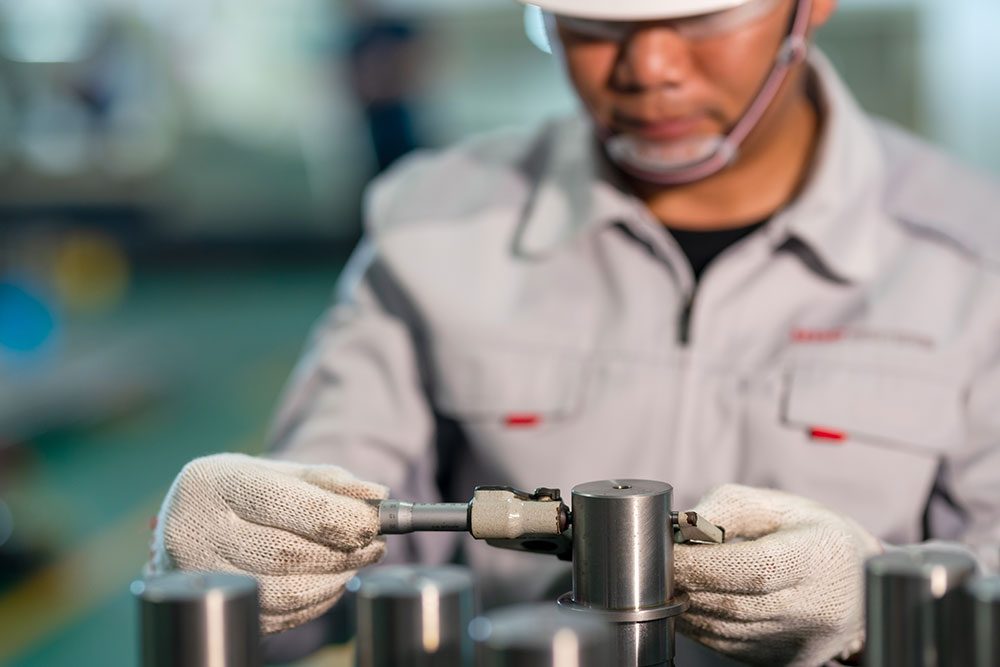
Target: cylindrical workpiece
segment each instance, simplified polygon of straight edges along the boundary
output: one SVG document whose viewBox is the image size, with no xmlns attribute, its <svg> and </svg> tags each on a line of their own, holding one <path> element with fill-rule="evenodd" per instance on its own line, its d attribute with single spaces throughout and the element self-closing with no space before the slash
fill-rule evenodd
<svg viewBox="0 0 1000 667">
<path fill-rule="evenodd" d="M 606 667 L 615 664 L 611 657 L 612 635 L 607 625 L 595 619 L 559 610 L 553 603 L 516 605 L 503 608 L 476 619 L 470 625 L 469 632 L 478 645 L 481 667 Z"/>
<path fill-rule="evenodd" d="M 954 621 L 961 617 L 962 598 L 961 587 L 975 572 L 976 563 L 972 556 L 957 550 L 928 547 L 910 547 L 890 551 L 869 559 L 866 565 L 866 633 L 865 666 L 870 667 L 958 667 L 963 651 L 961 644 L 966 638 L 956 635 Z"/>
<path fill-rule="evenodd" d="M 1000 575 L 975 577 L 966 586 L 965 592 L 967 599 L 968 619 L 971 625 L 972 635 L 970 646 L 972 656 L 968 664 L 972 667 L 1000 667 Z"/>
<path fill-rule="evenodd" d="M 672 487 L 664 482 L 626 479 L 593 482 L 576 486 L 572 492 L 573 528 L 573 589 L 571 599 L 560 598 L 560 604 L 569 610 L 599 618 L 611 626 L 614 636 L 612 665 L 634 667 L 659 667 L 672 665 L 674 650 L 674 617 L 686 608 L 686 596 L 674 597 L 672 528 L 670 519 Z"/>
<path fill-rule="evenodd" d="M 220 573 L 173 572 L 132 582 L 131 590 L 140 603 L 141 663 L 143 667 L 257 667 L 261 664 L 257 588 L 257 582 L 251 577 Z"/>
<path fill-rule="evenodd" d="M 609 609 L 629 610 L 663 604 L 673 596 L 673 546 L 670 516 L 672 487 L 662 482 L 639 480 L 607 480 L 579 485 L 572 490 L 574 550 L 573 555 L 573 579 L 574 601 L 579 604 Z"/>
<path fill-rule="evenodd" d="M 426 567 L 414 566 L 387 566 L 366 570 L 352 581 L 349 588 L 357 593 L 357 667 L 471 667 L 473 663 L 473 647 L 466 630 L 477 609 L 472 576 L 468 569 L 457 566 Z"/>
</svg>

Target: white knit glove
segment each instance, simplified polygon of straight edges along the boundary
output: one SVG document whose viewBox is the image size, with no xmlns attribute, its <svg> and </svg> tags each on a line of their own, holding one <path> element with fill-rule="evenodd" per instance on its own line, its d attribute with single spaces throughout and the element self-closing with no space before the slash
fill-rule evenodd
<svg viewBox="0 0 1000 667">
<path fill-rule="evenodd" d="M 267 634 L 290 628 L 321 615 L 341 597 L 344 585 L 359 568 L 377 562 L 385 552 L 384 538 L 377 538 L 377 509 L 359 499 L 387 497 L 387 489 L 381 485 L 360 481 L 338 466 L 309 465 L 255 458 L 239 454 L 220 454 L 194 460 L 184 467 L 169 490 L 158 516 L 153 539 L 150 570 L 156 572 L 177 569 L 242 573 L 255 577 L 260 584 L 261 630 Z"/>
<path fill-rule="evenodd" d="M 852 520 L 810 500 L 782 492 L 725 484 L 706 495 L 693 510 L 708 520 L 725 528 L 727 543 L 716 545 L 678 545 L 675 549 L 675 574 L 677 586 L 691 595 L 691 609 L 678 617 L 678 630 L 709 647 L 745 663 L 763 666 L 815 667 L 830 659 L 850 657 L 861 649 L 864 640 L 863 567 L 866 558 L 882 551 L 879 541 Z"/>
</svg>

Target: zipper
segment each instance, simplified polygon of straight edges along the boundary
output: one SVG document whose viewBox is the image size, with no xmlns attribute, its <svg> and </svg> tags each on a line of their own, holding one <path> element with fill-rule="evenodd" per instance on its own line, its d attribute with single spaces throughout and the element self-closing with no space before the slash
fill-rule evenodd
<svg viewBox="0 0 1000 667">
<path fill-rule="evenodd" d="M 695 288 L 684 304 L 680 312 L 678 322 L 678 343 L 682 346 L 686 346 L 690 344 L 692 319 L 692 315 L 695 298 L 696 289 Z"/>
</svg>

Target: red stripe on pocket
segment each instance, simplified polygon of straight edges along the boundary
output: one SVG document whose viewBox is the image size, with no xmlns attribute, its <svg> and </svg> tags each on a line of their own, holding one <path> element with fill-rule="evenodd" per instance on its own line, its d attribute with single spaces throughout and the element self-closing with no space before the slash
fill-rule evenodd
<svg viewBox="0 0 1000 667">
<path fill-rule="evenodd" d="M 504 423 L 509 427 L 516 427 L 520 428 L 527 427 L 533 427 L 539 425 L 542 420 L 541 416 L 537 414 L 522 413 L 524 414 L 515 414 L 507 415 L 504 419 Z"/>
<path fill-rule="evenodd" d="M 847 434 L 841 431 L 819 427 L 812 427 L 809 432 L 810 439 L 831 442 L 844 442 L 847 438 Z"/>
</svg>

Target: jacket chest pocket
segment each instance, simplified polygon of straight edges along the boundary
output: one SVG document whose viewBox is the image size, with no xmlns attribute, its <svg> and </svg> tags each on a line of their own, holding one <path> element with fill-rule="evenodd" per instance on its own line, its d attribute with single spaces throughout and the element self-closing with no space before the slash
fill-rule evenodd
<svg viewBox="0 0 1000 667">
<path fill-rule="evenodd" d="M 874 365 L 872 370 L 836 364 L 817 363 L 793 367 L 786 372 L 779 401 L 780 425 L 768 428 L 763 420 L 758 421 L 754 435 L 759 456 L 750 458 L 751 482 L 781 488 L 812 498 L 855 519 L 877 536 L 894 544 L 921 540 L 922 516 L 942 459 L 962 441 L 964 426 L 961 392 L 957 384 L 930 376 L 889 372 Z"/>
<path fill-rule="evenodd" d="M 818 365 L 796 367 L 789 373 L 782 417 L 786 425 L 803 428 L 807 433 L 863 440 L 872 444 L 899 448 L 916 455 L 936 456 L 953 447 L 961 440 L 963 429 L 962 408 L 958 389 L 944 381 L 920 376 L 896 375 L 879 371 Z"/>
<path fill-rule="evenodd" d="M 546 350 L 512 348 L 484 343 L 480 345 L 441 345 L 436 350 L 433 393 L 436 408 L 443 414 L 461 422 L 484 426 L 540 426 L 566 421 L 581 409 L 585 376 L 585 365 L 580 355 Z"/>
</svg>

